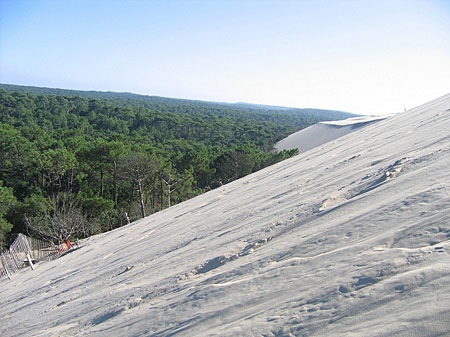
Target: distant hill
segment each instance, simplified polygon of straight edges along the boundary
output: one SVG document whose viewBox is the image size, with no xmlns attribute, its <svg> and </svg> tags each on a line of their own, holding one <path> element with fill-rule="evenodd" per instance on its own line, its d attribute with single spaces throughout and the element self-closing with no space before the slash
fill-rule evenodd
<svg viewBox="0 0 450 337">
<path fill-rule="evenodd" d="M 289 107 L 270 105 L 259 104 L 243 102 L 232 103 L 233 105 L 238 107 L 255 109 L 260 110 L 275 110 L 279 111 L 279 110 L 299 113 L 308 114 L 314 114 L 318 113 L 327 112 L 332 115 L 341 116 L 342 113 L 346 118 L 350 118 L 361 115 L 346 112 L 338 110 L 332 110 L 312 108 L 299 108 Z"/>
<path fill-rule="evenodd" d="M 238 102 L 233 104 L 236 106 L 239 106 L 251 108 L 262 109 L 270 109 L 268 110 L 274 109 L 287 110 L 292 109 L 294 108 L 289 107 L 279 106 L 269 105 L 259 104 L 244 102 Z"/>
</svg>

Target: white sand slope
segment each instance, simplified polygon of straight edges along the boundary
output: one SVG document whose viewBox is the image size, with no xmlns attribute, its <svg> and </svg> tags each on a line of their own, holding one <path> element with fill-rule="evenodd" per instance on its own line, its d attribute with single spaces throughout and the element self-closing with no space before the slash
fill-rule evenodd
<svg viewBox="0 0 450 337">
<path fill-rule="evenodd" d="M 357 117 L 339 121 L 321 122 L 301 130 L 279 141 L 273 148 L 277 151 L 295 149 L 297 148 L 302 153 L 336 139 L 370 124 L 387 118 L 387 116 L 365 116 L 363 117 Z"/>
<path fill-rule="evenodd" d="M 450 94 L 415 109 L 368 126 L 334 141 L 122 228 L 86 240 L 82 248 L 54 261 L 37 264 L 35 271 L 27 270 L 15 275 L 13 280 L 0 282 L 0 336 L 449 336 L 450 327 Z"/>
</svg>

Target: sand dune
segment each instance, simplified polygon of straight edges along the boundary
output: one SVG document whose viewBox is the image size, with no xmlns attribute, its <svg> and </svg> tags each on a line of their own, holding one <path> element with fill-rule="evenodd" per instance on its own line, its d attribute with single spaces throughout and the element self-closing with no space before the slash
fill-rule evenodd
<svg viewBox="0 0 450 337">
<path fill-rule="evenodd" d="M 424 105 L 365 127 L 278 164 L 122 228 L 85 240 L 81 248 L 57 260 L 37 264 L 35 271 L 25 270 L 15 275 L 13 280 L 0 282 L 0 336 L 399 336 L 444 336 L 450 333 L 450 94 Z"/>
<path fill-rule="evenodd" d="M 287 150 L 298 148 L 300 152 L 305 152 L 311 149 L 329 142 L 368 125 L 387 118 L 383 116 L 366 116 L 362 117 L 357 117 L 339 121 L 321 122 L 299 131 L 285 138 L 276 144 L 274 147 L 276 151 Z"/>
</svg>

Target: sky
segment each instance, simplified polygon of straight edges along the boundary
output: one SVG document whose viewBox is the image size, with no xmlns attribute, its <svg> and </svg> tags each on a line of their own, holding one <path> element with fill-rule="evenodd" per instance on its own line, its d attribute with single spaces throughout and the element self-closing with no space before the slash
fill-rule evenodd
<svg viewBox="0 0 450 337">
<path fill-rule="evenodd" d="M 246 102 L 304 108 L 324 108 L 363 114 L 384 114 L 404 111 L 450 92 L 450 0 L 341 0 L 202 0 L 119 0 L 0 0 L 0 83 L 73 89 L 129 92 L 150 95 L 224 102 Z"/>
</svg>

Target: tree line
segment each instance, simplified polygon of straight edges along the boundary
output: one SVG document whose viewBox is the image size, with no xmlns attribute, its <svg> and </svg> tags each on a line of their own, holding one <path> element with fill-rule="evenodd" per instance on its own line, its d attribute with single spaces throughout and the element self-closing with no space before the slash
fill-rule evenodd
<svg viewBox="0 0 450 337">
<path fill-rule="evenodd" d="M 0 88 L 0 245 L 6 246 L 16 233 L 22 232 L 59 242 L 72 238 L 80 238 L 110 230 L 168 207 L 267 166 L 295 155 L 297 151 L 270 152 L 272 145 L 292 132 L 317 122 L 318 117 L 304 116 L 289 113 L 252 110 L 251 112 L 231 106 L 216 107 L 212 104 L 193 101 L 172 102 L 161 98 L 157 105 L 147 105 L 138 100 L 101 99 L 27 92 L 9 92 Z"/>
</svg>

